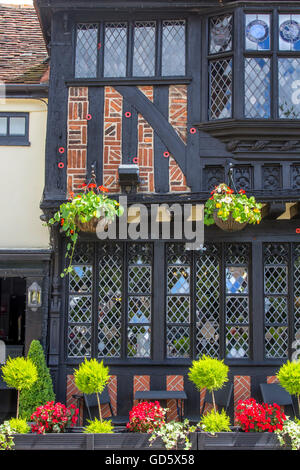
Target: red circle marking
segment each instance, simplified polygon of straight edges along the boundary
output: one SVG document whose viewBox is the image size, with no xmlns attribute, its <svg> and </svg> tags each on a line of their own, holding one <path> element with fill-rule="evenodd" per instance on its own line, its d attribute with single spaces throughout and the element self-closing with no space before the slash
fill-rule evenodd
<svg viewBox="0 0 300 470">
<path fill-rule="evenodd" d="M 127 111 L 126 113 L 125 111 L 125 117 L 127 118 L 131 117 L 131 112 Z"/>
<path fill-rule="evenodd" d="M 64 163 L 63 162 L 59 162 L 58 164 L 58 168 L 64 168 Z"/>
<path fill-rule="evenodd" d="M 91 114 L 87 114 L 86 116 L 86 120 L 91 120 L 92 119 L 92 115 Z"/>
<path fill-rule="evenodd" d="M 65 148 L 64 147 L 60 147 L 59 149 L 59 153 L 62 154 L 65 152 Z"/>
<path fill-rule="evenodd" d="M 164 157 L 167 158 L 171 155 L 170 154 L 168 151 L 165 151 L 163 154 Z"/>
<path fill-rule="evenodd" d="M 196 129 L 195 128 L 191 128 L 190 131 L 191 134 L 195 134 L 196 133 Z"/>
<path fill-rule="evenodd" d="M 299 234 L 300 234 L 300 228 L 296 228 L 296 233 Z"/>
<path fill-rule="evenodd" d="M 135 157 L 132 159 L 133 163 L 138 164 L 138 157 Z"/>
<path fill-rule="evenodd" d="M 101 48 L 101 42 L 99 42 L 98 45 L 98 50 L 102 49 Z"/>
</svg>

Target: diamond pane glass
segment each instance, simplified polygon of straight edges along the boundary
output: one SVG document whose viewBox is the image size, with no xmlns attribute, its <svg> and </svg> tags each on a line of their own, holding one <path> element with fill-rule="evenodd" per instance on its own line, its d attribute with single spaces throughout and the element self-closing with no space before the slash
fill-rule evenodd
<svg viewBox="0 0 300 470">
<path fill-rule="evenodd" d="M 241 327 L 231 326 L 226 328 L 226 357 L 235 359 L 248 357 L 249 327 Z"/>
<path fill-rule="evenodd" d="M 92 312 L 92 296 L 77 296 L 71 295 L 73 296 L 69 296 L 69 323 L 87 323 L 91 322 Z"/>
<path fill-rule="evenodd" d="M 270 60 L 265 58 L 245 58 L 245 117 L 250 118 L 270 118 Z"/>
<path fill-rule="evenodd" d="M 184 244 L 179 243 L 177 244 L 168 244 L 167 249 L 167 260 L 168 264 L 178 264 L 180 265 L 189 264 L 190 260 L 190 253 L 185 251 L 185 247 Z"/>
<path fill-rule="evenodd" d="M 75 265 L 84 264 L 91 264 L 93 261 L 93 247 L 91 244 L 83 243 L 78 243 L 77 241 L 75 252 L 73 258 L 73 262 Z"/>
<path fill-rule="evenodd" d="M 226 267 L 226 292 L 231 294 L 246 293 L 248 292 L 248 272 L 246 268 L 236 267 Z"/>
<path fill-rule="evenodd" d="M 149 326 L 130 326 L 128 329 L 128 343 L 127 345 L 128 357 L 145 358 L 150 357 L 151 347 L 151 330 Z"/>
<path fill-rule="evenodd" d="M 147 296 L 140 296 L 136 297 L 130 296 L 128 303 L 128 321 L 131 323 L 149 323 L 151 320 L 151 297 Z"/>
<path fill-rule="evenodd" d="M 201 255 L 196 262 L 196 347 L 197 357 L 203 354 L 213 357 L 218 357 L 219 353 L 219 321 L 220 313 L 219 284 L 220 280 L 219 269 L 219 262 L 216 257 L 208 255 Z"/>
<path fill-rule="evenodd" d="M 133 76 L 155 76 L 155 32 L 156 22 L 136 22 L 134 30 L 134 41 L 133 64 Z"/>
<path fill-rule="evenodd" d="M 74 266 L 74 271 L 70 274 L 69 279 L 69 291 L 71 292 L 82 293 L 91 292 L 92 287 L 93 273 L 92 266 L 87 266 L 81 265 L 83 266 Z"/>
<path fill-rule="evenodd" d="M 300 14 L 279 14 L 279 49 L 287 51 L 300 51 Z"/>
<path fill-rule="evenodd" d="M 279 93 L 279 117 L 283 119 L 300 119 L 300 59 L 296 58 L 278 58 L 278 71 Z"/>
<path fill-rule="evenodd" d="M 151 292 L 151 266 L 130 266 L 128 272 L 128 277 L 129 293 L 147 293 Z"/>
<path fill-rule="evenodd" d="M 270 50 L 270 15 L 266 14 L 245 14 L 245 45 L 247 50 Z"/>
<path fill-rule="evenodd" d="M 167 329 L 167 357 L 178 358 L 186 358 L 190 356 L 190 332 L 189 327 L 185 326 L 168 326 Z"/>
<path fill-rule="evenodd" d="M 189 294 L 190 290 L 190 268 L 187 266 L 182 266 L 180 267 L 175 266 L 171 267 L 168 267 L 168 292 L 172 294 Z"/>
<path fill-rule="evenodd" d="M 299 339 L 300 341 L 300 247 L 298 244 L 294 246 L 294 257 L 295 255 L 294 264 L 294 335 L 295 339 Z"/>
<path fill-rule="evenodd" d="M 228 296 L 226 299 L 226 322 L 232 324 L 241 324 L 249 322 L 249 312 L 248 297 Z"/>
<path fill-rule="evenodd" d="M 265 354 L 267 358 L 286 358 L 288 355 L 288 331 L 287 327 L 265 327 Z"/>
<path fill-rule="evenodd" d="M 265 293 L 268 294 L 287 294 L 287 266 L 265 266 Z"/>
<path fill-rule="evenodd" d="M 68 356 L 71 357 L 76 358 L 88 356 L 91 356 L 91 326 L 75 325 L 70 325 L 68 329 Z"/>
<path fill-rule="evenodd" d="M 211 61 L 210 64 L 210 108 L 209 117 L 211 120 L 218 119 L 230 118 L 232 114 L 232 59 L 223 59 L 225 60 Z"/>
<path fill-rule="evenodd" d="M 168 296 L 167 303 L 167 321 L 170 323 L 190 323 L 190 298 L 187 296 Z"/>
<path fill-rule="evenodd" d="M 287 297 L 265 297 L 265 319 L 267 323 L 287 323 L 288 319 L 288 312 Z"/>
<path fill-rule="evenodd" d="M 210 54 L 225 52 L 232 50 L 232 15 L 225 15 L 210 19 L 210 45 L 209 50 Z"/>
<path fill-rule="evenodd" d="M 288 257 L 288 247 L 286 244 L 274 243 L 268 243 L 264 245 L 264 249 L 265 265 L 269 264 L 270 265 L 275 265 L 279 264 L 284 265 L 287 263 Z"/>
<path fill-rule="evenodd" d="M 149 244 L 128 243 L 128 263 L 131 264 L 135 264 L 139 265 L 144 264 L 151 264 L 152 260 L 152 248 L 150 244 Z"/>
<path fill-rule="evenodd" d="M 186 47 L 185 38 L 185 20 L 179 20 L 177 21 L 174 20 L 170 21 L 163 21 L 162 42 L 162 76 L 174 76 L 185 75 L 185 51 Z"/>
<path fill-rule="evenodd" d="M 97 51 L 98 29 L 98 24 L 77 24 L 76 50 L 75 71 L 75 78 L 95 78 L 97 73 Z"/>
<path fill-rule="evenodd" d="M 117 246 L 120 251 L 119 245 L 114 246 L 116 254 L 112 254 L 104 249 L 99 262 L 99 277 L 98 306 L 98 356 L 119 357 L 121 353 L 121 332 L 122 310 L 122 294 L 123 290 L 122 283 L 123 268 L 121 258 L 117 255 Z"/>
<path fill-rule="evenodd" d="M 105 34 L 104 57 L 104 77 L 122 77 L 126 76 L 127 48 L 127 23 L 110 23 L 105 25 Z"/>
</svg>

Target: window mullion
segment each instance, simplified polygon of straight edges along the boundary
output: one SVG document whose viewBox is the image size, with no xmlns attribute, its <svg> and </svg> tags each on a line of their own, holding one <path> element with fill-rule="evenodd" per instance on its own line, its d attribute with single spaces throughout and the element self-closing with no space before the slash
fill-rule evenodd
<svg viewBox="0 0 300 470">
<path fill-rule="evenodd" d="M 156 50 L 155 69 L 155 74 L 157 77 L 161 76 L 162 62 L 162 22 L 163 21 L 159 20 L 156 25 Z"/>
<path fill-rule="evenodd" d="M 134 39 L 134 23 L 135 22 L 132 21 L 128 22 L 127 31 L 127 35 L 128 39 L 127 44 L 127 71 L 126 76 L 128 77 L 132 77 L 133 71 L 133 59 Z"/>
<path fill-rule="evenodd" d="M 233 90 L 232 117 L 237 119 L 241 119 L 244 115 L 244 61 L 243 56 L 244 42 L 243 38 L 244 24 L 243 11 L 240 7 L 234 11 L 233 30 L 233 84 L 232 82 Z"/>
</svg>

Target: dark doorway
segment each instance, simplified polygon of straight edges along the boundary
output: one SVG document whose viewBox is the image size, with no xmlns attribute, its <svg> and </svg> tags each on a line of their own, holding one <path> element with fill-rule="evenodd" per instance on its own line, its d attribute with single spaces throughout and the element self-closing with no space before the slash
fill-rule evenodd
<svg viewBox="0 0 300 470">
<path fill-rule="evenodd" d="M 25 320 L 26 298 L 26 280 L 21 278 L 15 278 L 0 278 L 0 340 L 4 341 L 7 349 L 7 355 L 14 356 L 23 354 L 25 331 Z"/>
</svg>

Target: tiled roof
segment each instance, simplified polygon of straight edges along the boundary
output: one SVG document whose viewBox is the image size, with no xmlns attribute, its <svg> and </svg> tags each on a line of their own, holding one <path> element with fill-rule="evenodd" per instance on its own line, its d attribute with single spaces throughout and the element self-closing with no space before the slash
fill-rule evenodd
<svg viewBox="0 0 300 470">
<path fill-rule="evenodd" d="M 23 7 L 2 5 L 0 0 L 0 81 L 13 84 L 14 83 L 35 84 L 47 81 L 49 64 L 47 60 L 48 54 L 45 45 L 39 22 L 35 9 L 29 6 Z"/>
</svg>

